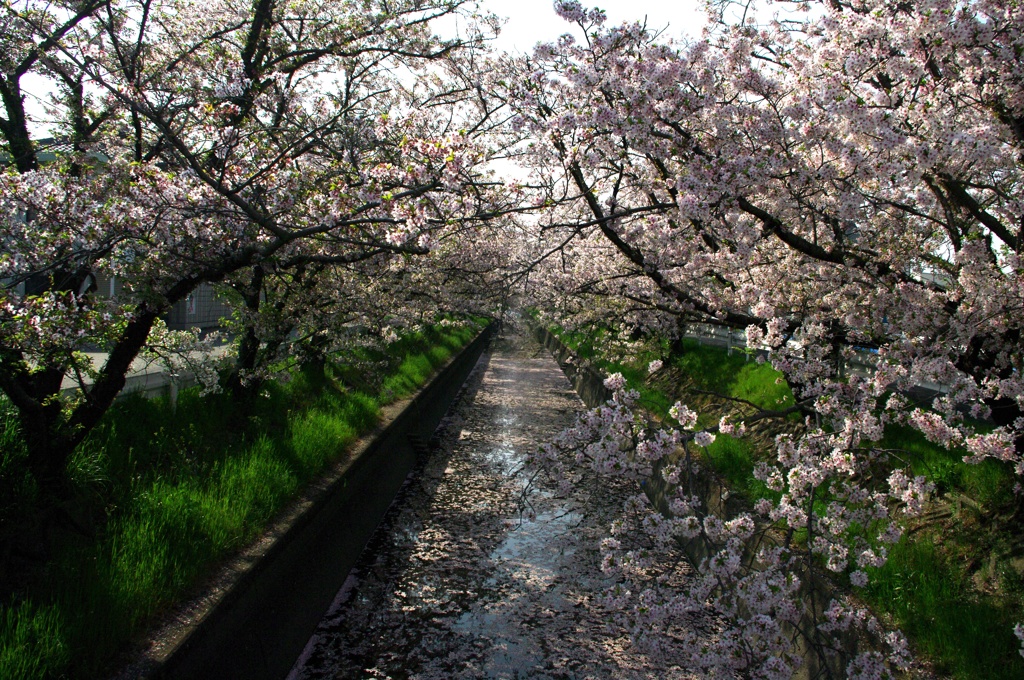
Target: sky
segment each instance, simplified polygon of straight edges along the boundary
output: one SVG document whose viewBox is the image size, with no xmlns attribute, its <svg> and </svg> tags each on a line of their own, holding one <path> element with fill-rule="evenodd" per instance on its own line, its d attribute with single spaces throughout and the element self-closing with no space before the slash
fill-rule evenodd
<svg viewBox="0 0 1024 680">
<path fill-rule="evenodd" d="M 484 9 L 509 19 L 495 43 L 495 47 L 502 50 L 529 53 L 538 41 L 551 42 L 564 33 L 570 32 L 573 27 L 555 14 L 552 0 L 480 0 Z M 704 14 L 699 0 L 580 0 L 585 8 L 596 6 L 606 11 L 608 24 L 613 25 L 628 21 L 642 20 L 646 17 L 649 28 L 656 30 L 666 28 L 665 38 L 698 37 L 704 24 Z"/>
</svg>

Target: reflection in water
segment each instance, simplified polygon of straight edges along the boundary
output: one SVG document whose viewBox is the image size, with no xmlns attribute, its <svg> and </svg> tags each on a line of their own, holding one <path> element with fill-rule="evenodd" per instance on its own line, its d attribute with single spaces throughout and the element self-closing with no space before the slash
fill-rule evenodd
<svg viewBox="0 0 1024 680">
<path fill-rule="evenodd" d="M 611 585 L 599 570 L 598 539 L 631 489 L 604 486 L 594 494 L 581 490 L 571 498 L 560 498 L 542 486 L 531 491 L 526 513 L 520 503 L 527 480 L 523 469 L 526 455 L 570 423 L 582 405 L 555 363 L 528 340 L 513 338 L 496 343 L 489 358 L 485 357 L 442 428 L 439 445 L 402 492 L 292 672 L 290 678 L 642 678 L 685 677 L 678 668 L 660 666 L 630 647 L 629 637 L 599 605 L 601 594 Z"/>
</svg>

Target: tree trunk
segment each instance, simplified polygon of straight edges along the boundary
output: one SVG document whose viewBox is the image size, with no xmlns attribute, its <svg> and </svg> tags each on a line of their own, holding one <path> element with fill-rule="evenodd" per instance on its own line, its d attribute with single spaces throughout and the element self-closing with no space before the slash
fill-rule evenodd
<svg viewBox="0 0 1024 680">
<path fill-rule="evenodd" d="M 63 409 L 60 394 L 65 368 L 57 365 L 30 372 L 23 361 L 9 353 L 0 364 L 0 384 L 17 410 L 19 422 L 27 449 L 29 470 L 44 496 L 60 499 L 67 497 L 68 489 L 67 462 L 74 450 L 98 424 L 124 386 L 130 366 L 146 341 L 153 324 L 159 315 L 158 310 L 144 309 L 134 317 L 110 351 L 107 360 L 93 384 L 86 386 L 82 398 L 68 414 Z"/>
<path fill-rule="evenodd" d="M 260 340 L 255 328 L 255 320 L 259 314 L 261 303 L 261 295 L 265 273 L 263 267 L 258 264 L 252 267 L 248 284 L 240 291 L 246 312 L 253 320 L 247 321 L 242 336 L 239 341 L 238 353 L 232 370 L 226 381 L 226 387 L 235 399 L 247 402 L 259 387 L 258 383 L 255 386 L 251 377 L 248 381 L 242 379 L 247 374 L 251 374 L 258 364 Z"/>
</svg>

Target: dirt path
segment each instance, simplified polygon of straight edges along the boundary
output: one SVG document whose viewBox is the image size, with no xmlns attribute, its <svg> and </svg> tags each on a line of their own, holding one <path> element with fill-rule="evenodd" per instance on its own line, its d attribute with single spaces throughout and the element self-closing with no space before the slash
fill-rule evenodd
<svg viewBox="0 0 1024 680">
<path fill-rule="evenodd" d="M 601 594 L 612 585 L 599 570 L 598 540 L 633 489 L 610 486 L 564 499 L 540 488 L 529 495 L 530 505 L 524 512 L 519 501 L 526 480 L 521 471 L 524 456 L 568 426 L 583 407 L 555 362 L 534 342 L 516 336 L 495 341 L 490 354 L 485 354 L 439 433 L 439 443 L 418 475 L 406 486 L 289 678 L 685 678 L 680 669 L 655 663 L 632 647 L 628 635 L 600 605 Z"/>
</svg>

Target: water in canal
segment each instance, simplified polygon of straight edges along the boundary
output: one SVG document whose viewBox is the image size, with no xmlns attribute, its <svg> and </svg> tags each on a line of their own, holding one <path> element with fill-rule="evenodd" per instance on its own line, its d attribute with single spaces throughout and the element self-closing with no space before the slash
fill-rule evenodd
<svg viewBox="0 0 1024 680">
<path fill-rule="evenodd" d="M 498 339 L 483 357 L 439 432 L 431 454 L 403 490 L 290 675 L 290 680 L 315 678 L 686 678 L 682 669 L 646 656 L 631 644 L 628 632 L 601 605 L 602 594 L 613 584 L 601 573 L 598 543 L 626 497 L 637 490 L 611 485 L 560 498 L 539 483 L 522 504 L 526 475 L 522 470 L 524 456 L 568 426 L 583 406 L 554 361 L 539 345 L 519 335 Z"/>
</svg>

